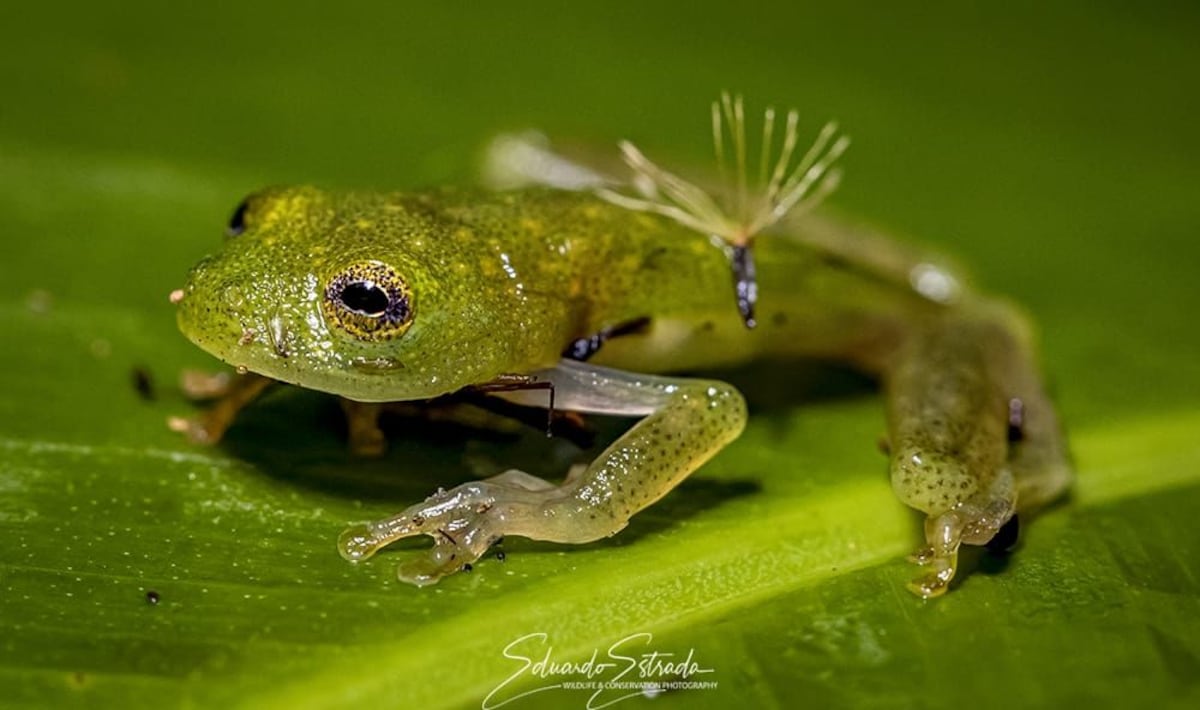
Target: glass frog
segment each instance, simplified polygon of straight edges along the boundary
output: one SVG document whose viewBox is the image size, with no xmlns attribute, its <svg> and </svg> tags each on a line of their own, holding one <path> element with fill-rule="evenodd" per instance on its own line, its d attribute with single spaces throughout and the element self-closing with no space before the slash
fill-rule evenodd
<svg viewBox="0 0 1200 710">
<path fill-rule="evenodd" d="M 943 594 L 955 574 L 960 546 L 994 543 L 1013 537 L 1017 513 L 1028 514 L 1064 493 L 1072 477 L 1057 417 L 1037 372 L 1030 321 L 1016 306 L 975 292 L 940 261 L 859 224 L 810 210 L 838 181 L 837 159 L 848 143 L 831 124 L 800 154 L 796 113 L 766 112 L 755 160 L 750 160 L 742 100 L 725 95 L 712 106 L 713 135 L 725 185 L 712 193 L 657 166 L 629 142 L 620 146 L 634 179 L 623 182 L 557 155 L 532 138 L 510 137 L 492 146 L 489 175 L 506 189 L 446 188 L 411 193 L 326 191 L 312 187 L 271 188 L 250 195 L 234 212 L 223 249 L 193 267 L 185 287 L 172 295 L 181 329 L 194 343 L 242 372 L 207 415 L 183 426 L 197 439 L 216 440 L 240 408 L 276 380 L 337 395 L 345 400 L 353 445 L 376 452 L 383 444 L 375 421 L 384 403 L 418 402 L 469 389 L 532 407 L 637 418 L 636 423 L 586 467 L 576 467 L 558 484 L 515 469 L 442 491 L 387 519 L 350 526 L 337 543 L 344 558 L 360 561 L 398 538 L 428 534 L 433 548 L 400 565 L 399 578 L 422 586 L 472 564 L 504 535 L 578 544 L 612 536 L 740 435 L 748 414 L 742 395 L 727 382 L 663 374 L 710 369 L 759 359 L 818 358 L 847 364 L 879 378 L 886 399 L 891 484 L 901 501 L 925 514 L 925 545 L 912 558 L 928 570 L 909 587 L 924 598 Z"/>
</svg>

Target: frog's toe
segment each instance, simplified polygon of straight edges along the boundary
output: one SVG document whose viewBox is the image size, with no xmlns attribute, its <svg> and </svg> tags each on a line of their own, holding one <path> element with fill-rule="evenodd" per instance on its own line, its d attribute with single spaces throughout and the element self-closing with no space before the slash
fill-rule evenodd
<svg viewBox="0 0 1200 710">
<path fill-rule="evenodd" d="M 947 591 L 956 571 L 956 554 L 953 558 L 935 566 L 934 571 L 912 580 L 907 584 L 907 588 L 916 595 L 926 599 L 938 597 Z"/>
<path fill-rule="evenodd" d="M 189 417 L 181 417 L 173 416 L 168 418 L 167 425 L 170 430 L 184 434 L 189 441 L 194 444 L 209 445 L 217 443 L 222 437 L 230 422 L 216 419 L 207 416 Z"/>
<path fill-rule="evenodd" d="M 464 569 L 469 569 L 469 565 L 478 559 L 482 553 L 476 554 L 454 542 L 438 540 L 427 554 L 412 558 L 400 564 L 397 569 L 398 580 L 421 587 L 436 583 L 442 578 Z"/>
<path fill-rule="evenodd" d="M 351 455 L 362 458 L 380 458 L 386 454 L 388 447 L 388 442 L 382 430 L 373 421 L 369 424 L 350 421 L 348 429 L 348 448 Z"/>
<path fill-rule="evenodd" d="M 917 549 L 906 558 L 908 562 L 921 566 L 929 565 L 934 560 L 934 551 L 932 547 L 926 546 Z"/>
<path fill-rule="evenodd" d="M 179 386 L 184 396 L 193 401 L 201 402 L 217 399 L 227 395 L 230 391 L 234 381 L 231 373 L 227 371 L 215 372 L 209 372 L 192 369 L 186 369 L 180 372 Z"/>
<path fill-rule="evenodd" d="M 998 539 L 998 544 L 1007 542 L 1007 531 L 1015 534 L 1015 523 L 1010 525 L 1015 509 L 1015 497 L 1008 486 L 1000 486 L 1003 495 L 996 495 L 993 491 L 965 500 L 939 515 L 930 515 L 925 522 L 926 545 L 909 556 L 909 561 L 928 569 L 928 573 L 910 582 L 908 588 L 924 599 L 939 596 L 947 590 L 958 569 L 958 552 L 962 544 L 984 545 Z"/>
<path fill-rule="evenodd" d="M 376 529 L 376 523 L 366 522 L 354 524 L 340 534 L 337 544 L 338 551 L 345 560 L 355 562 L 369 558 L 382 546 L 378 541 L 379 535 Z"/>
<path fill-rule="evenodd" d="M 966 521 L 959 510 L 953 509 L 939 515 L 930 515 L 925 521 L 925 531 L 927 546 L 919 549 L 908 557 L 910 561 L 927 569 L 927 573 L 911 581 L 907 585 L 910 591 L 924 598 L 930 598 L 942 595 L 948 588 L 957 571 L 958 551 L 961 545 Z"/>
</svg>

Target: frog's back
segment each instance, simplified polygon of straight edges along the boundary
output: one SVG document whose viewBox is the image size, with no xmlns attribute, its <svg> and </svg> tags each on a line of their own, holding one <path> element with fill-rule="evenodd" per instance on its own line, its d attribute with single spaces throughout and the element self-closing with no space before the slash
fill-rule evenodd
<svg viewBox="0 0 1200 710">
<path fill-rule="evenodd" d="M 838 262 L 796 239 L 764 234 L 756 244 L 760 322 L 754 330 L 746 328 L 735 306 L 729 256 L 721 242 L 663 217 L 619 207 L 591 194 L 538 188 L 496 193 L 455 190 L 430 193 L 422 198 L 448 222 L 473 233 L 476 250 L 488 256 L 478 277 L 505 276 L 495 280 L 497 288 L 521 293 L 532 317 L 540 310 L 552 311 L 567 322 L 553 346 L 561 353 L 575 340 L 636 323 L 645 325 L 607 343 L 596 356 L 597 363 L 647 372 L 733 364 L 771 355 L 816 355 L 854 350 L 847 337 L 880 339 L 919 305 L 911 292 L 866 276 L 852 264 Z"/>
</svg>

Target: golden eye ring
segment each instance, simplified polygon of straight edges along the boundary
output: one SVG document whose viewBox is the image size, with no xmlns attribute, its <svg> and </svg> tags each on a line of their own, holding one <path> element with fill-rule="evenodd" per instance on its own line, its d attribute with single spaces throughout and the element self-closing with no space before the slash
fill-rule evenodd
<svg viewBox="0 0 1200 710">
<path fill-rule="evenodd" d="M 414 315 L 411 290 L 405 280 L 389 265 L 376 261 L 368 261 L 350 265 L 330 280 L 325 290 L 323 304 L 326 317 L 332 325 L 358 339 L 373 342 L 388 340 L 403 335 L 412 324 Z"/>
</svg>

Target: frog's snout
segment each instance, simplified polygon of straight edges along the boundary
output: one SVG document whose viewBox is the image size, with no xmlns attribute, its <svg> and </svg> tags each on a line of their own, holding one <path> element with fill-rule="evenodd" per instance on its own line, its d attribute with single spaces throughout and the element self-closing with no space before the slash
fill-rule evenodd
<svg viewBox="0 0 1200 710">
<path fill-rule="evenodd" d="M 177 322 L 184 335 L 203 349 L 225 360 L 232 360 L 237 350 L 258 340 L 258 334 L 265 329 L 252 322 L 257 320 L 248 305 L 245 293 L 238 283 L 223 278 L 210 268 L 210 259 L 205 259 L 193 268 L 184 287 L 171 292 L 170 300 L 177 306 Z M 280 325 L 275 331 L 282 334 L 285 330 Z"/>
<path fill-rule="evenodd" d="M 176 303 L 178 326 L 186 337 L 205 351 L 231 365 L 274 378 L 289 381 L 320 368 L 319 361 L 330 348 L 320 336 L 322 325 L 318 303 L 314 297 L 314 280 L 289 280 L 261 270 L 245 273 L 244 260 L 215 257 L 200 262 L 192 269 L 184 286 L 171 299 Z"/>
</svg>

